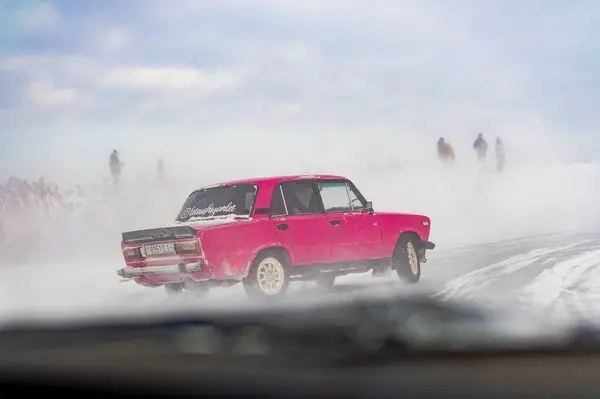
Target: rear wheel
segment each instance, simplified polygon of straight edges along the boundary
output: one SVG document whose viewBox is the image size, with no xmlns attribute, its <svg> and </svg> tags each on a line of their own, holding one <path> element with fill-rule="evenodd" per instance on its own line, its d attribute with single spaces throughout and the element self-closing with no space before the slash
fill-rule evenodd
<svg viewBox="0 0 600 399">
<path fill-rule="evenodd" d="M 189 279 L 184 282 L 185 291 L 194 296 L 198 297 L 202 297 L 206 296 L 209 292 L 211 287 L 211 283 L 207 281 L 196 281 Z"/>
<path fill-rule="evenodd" d="M 248 296 L 252 298 L 275 298 L 284 296 L 289 286 L 289 275 L 287 258 L 277 251 L 265 251 L 256 257 L 251 266 L 249 274 L 243 282 L 245 290 Z"/>
<path fill-rule="evenodd" d="M 176 295 L 182 293 L 184 287 L 183 283 L 169 283 L 164 285 L 166 291 L 168 295 Z"/>
<path fill-rule="evenodd" d="M 418 246 L 418 239 L 411 236 L 405 236 L 400 239 L 394 252 L 393 259 L 394 268 L 400 279 L 406 283 L 411 284 L 417 283 L 420 279 L 421 271 L 421 266 L 417 250 Z"/>
</svg>

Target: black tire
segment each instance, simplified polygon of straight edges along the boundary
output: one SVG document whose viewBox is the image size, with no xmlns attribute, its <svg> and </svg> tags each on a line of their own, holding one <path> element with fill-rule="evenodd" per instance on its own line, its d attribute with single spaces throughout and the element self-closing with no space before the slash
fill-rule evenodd
<svg viewBox="0 0 600 399">
<path fill-rule="evenodd" d="M 390 262 L 384 262 L 386 263 L 381 262 L 374 267 L 371 274 L 374 278 L 386 277 L 390 275 L 392 270 L 393 266 Z"/>
<path fill-rule="evenodd" d="M 320 274 L 315 278 L 315 282 L 319 288 L 320 289 L 328 290 L 332 288 L 335 284 L 335 281 L 337 276 L 334 274 Z"/>
<path fill-rule="evenodd" d="M 206 281 L 195 281 L 190 279 L 190 280 L 185 281 L 184 286 L 186 292 L 196 297 L 203 297 L 209 294 L 211 286 L 210 282 Z"/>
<path fill-rule="evenodd" d="M 267 299 L 284 297 L 287 292 L 290 283 L 289 274 L 289 262 L 286 256 L 278 251 L 263 251 L 254 260 L 251 266 L 249 274 L 243 281 L 244 288 L 248 297 L 255 299 Z"/>
<path fill-rule="evenodd" d="M 166 291 L 168 295 L 176 295 L 182 293 L 184 287 L 183 283 L 169 283 L 164 285 Z"/>
<path fill-rule="evenodd" d="M 393 256 L 393 266 L 399 278 L 404 282 L 408 284 L 414 284 L 419 282 L 421 273 L 421 265 L 417 250 L 419 247 L 419 239 L 413 236 L 402 236 L 397 243 Z"/>
</svg>

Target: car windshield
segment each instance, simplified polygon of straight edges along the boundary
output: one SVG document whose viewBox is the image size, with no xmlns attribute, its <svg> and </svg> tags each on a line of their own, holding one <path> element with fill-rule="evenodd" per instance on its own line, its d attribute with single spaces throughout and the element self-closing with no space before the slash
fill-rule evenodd
<svg viewBox="0 0 600 399">
<path fill-rule="evenodd" d="M 351 301 L 364 293 L 378 297 L 423 292 L 443 302 L 472 302 L 490 312 L 507 309 L 562 322 L 600 325 L 600 111 L 600 1 L 376 1 L 371 8 L 363 1 L 132 1 L 0 0 L 1 40 L 0 83 L 0 325 L 47 323 L 57 327 L 116 318 L 128 322 L 135 317 L 158 317 L 202 311 L 207 324 L 233 311 L 244 321 L 246 309 L 296 307 Z M 230 353 L 211 361 L 200 361 L 213 371 L 241 353 L 283 355 L 254 333 L 263 326 L 253 323 L 239 342 L 228 333 L 202 335 L 206 348 L 200 349 L 185 334 L 167 342 L 171 349 L 161 353 L 145 347 L 146 336 L 135 336 L 127 352 L 157 354 L 154 363 L 172 364 L 169 351 L 178 351 L 191 342 L 189 350 L 207 360 L 215 347 Z M 426 311 L 419 319 L 404 319 L 384 309 L 375 319 L 367 310 L 357 316 L 337 309 L 329 314 L 353 319 L 348 331 L 366 348 L 383 348 L 384 331 L 421 337 L 449 336 Z M 484 330 L 467 333 L 472 341 L 493 336 Z M 53 348 L 52 359 L 64 349 L 52 340 L 39 339 Z M 304 347 L 311 346 L 316 333 L 305 330 Z M 336 359 L 330 365 L 351 365 Z"/>
<path fill-rule="evenodd" d="M 186 222 L 192 220 L 228 216 L 249 216 L 255 201 L 257 189 L 255 185 L 247 184 L 242 185 L 236 185 L 203 189 L 193 192 L 188 198 L 184 204 L 176 219 L 177 222 Z"/>
</svg>

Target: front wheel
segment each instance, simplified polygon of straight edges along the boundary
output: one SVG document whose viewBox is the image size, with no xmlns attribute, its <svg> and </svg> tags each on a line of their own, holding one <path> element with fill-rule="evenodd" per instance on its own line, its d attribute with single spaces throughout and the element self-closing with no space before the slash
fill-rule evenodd
<svg viewBox="0 0 600 399">
<path fill-rule="evenodd" d="M 394 252 L 393 259 L 394 267 L 399 278 L 406 283 L 411 284 L 415 284 L 420 280 L 421 270 L 420 262 L 417 250 L 418 244 L 417 238 L 409 237 L 402 237 L 399 241 Z"/>
<path fill-rule="evenodd" d="M 279 253 L 274 251 L 266 251 L 256 257 L 251 266 L 249 274 L 243 282 L 244 288 L 248 296 L 252 298 L 274 298 L 284 296 L 289 286 L 289 273 L 287 269 L 288 263 L 286 257 Z"/>
</svg>

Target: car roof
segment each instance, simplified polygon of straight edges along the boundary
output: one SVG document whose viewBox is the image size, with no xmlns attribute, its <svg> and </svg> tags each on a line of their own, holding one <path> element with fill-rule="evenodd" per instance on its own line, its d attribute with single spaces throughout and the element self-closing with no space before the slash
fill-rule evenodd
<svg viewBox="0 0 600 399">
<path fill-rule="evenodd" d="M 282 176 L 260 177 L 251 178 L 245 179 L 235 180 L 213 184 L 205 186 L 199 189 L 204 189 L 214 187 L 235 185 L 244 184 L 254 184 L 258 185 L 271 184 L 276 184 L 281 182 L 297 180 L 309 180 L 332 179 L 342 179 L 347 180 L 347 178 L 342 176 L 332 175 L 310 175 L 290 175 Z"/>
</svg>

